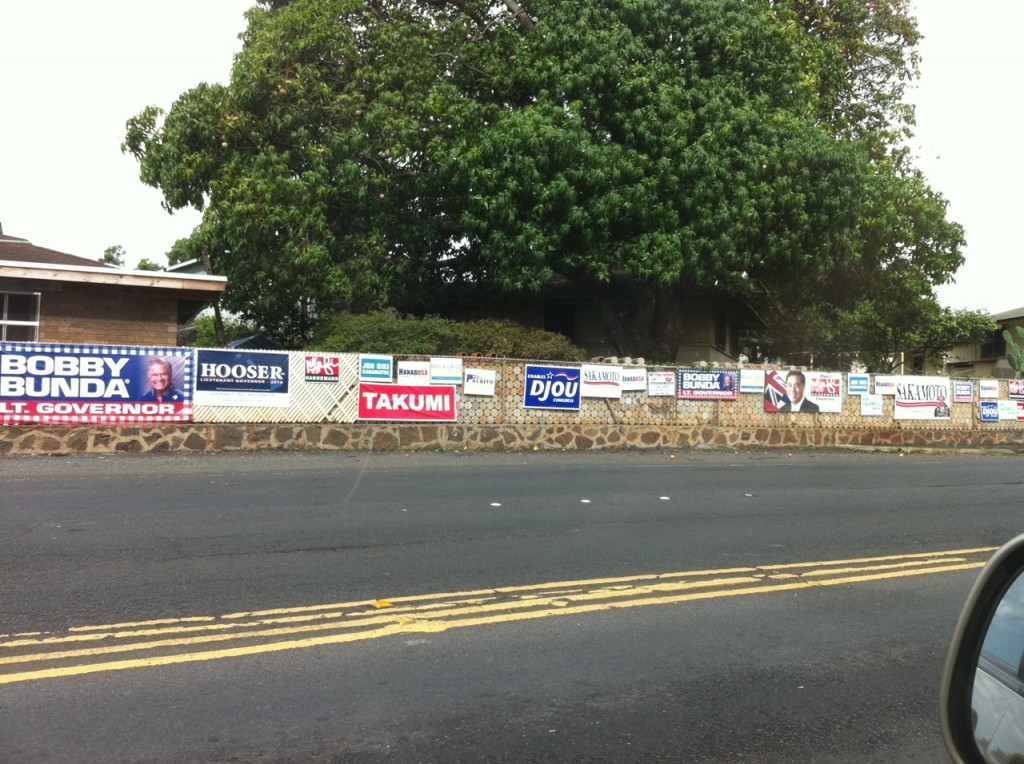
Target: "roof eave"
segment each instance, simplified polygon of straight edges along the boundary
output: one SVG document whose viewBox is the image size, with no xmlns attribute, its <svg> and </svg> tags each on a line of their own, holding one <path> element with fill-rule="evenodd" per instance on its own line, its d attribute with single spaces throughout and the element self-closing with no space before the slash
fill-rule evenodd
<svg viewBox="0 0 1024 764">
<path fill-rule="evenodd" d="M 71 266 L 50 264 L 42 264 L 5 260 L 0 260 L 0 278 L 29 279 L 46 281 L 83 283 L 174 290 L 188 290 L 213 293 L 225 292 L 227 281 L 226 277 L 221 276 L 113 269 L 101 267 Z"/>
</svg>

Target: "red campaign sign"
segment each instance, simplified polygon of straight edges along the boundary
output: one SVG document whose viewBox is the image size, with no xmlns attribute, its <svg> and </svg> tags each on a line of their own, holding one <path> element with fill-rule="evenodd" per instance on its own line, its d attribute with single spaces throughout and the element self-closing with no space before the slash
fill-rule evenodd
<svg viewBox="0 0 1024 764">
<path fill-rule="evenodd" d="M 456 421 L 456 398 L 454 386 L 433 386 L 360 383 L 358 419 L 363 420 L 415 421 Z"/>
<path fill-rule="evenodd" d="M 839 378 L 835 377 L 813 377 L 811 380 L 811 394 L 817 396 L 839 396 L 841 393 L 841 382 Z"/>
<path fill-rule="evenodd" d="M 0 400 L 0 422 L 5 424 L 27 422 L 54 424 L 96 423 L 101 424 L 153 423 L 192 420 L 193 410 L 190 402 L 156 402 L 89 400 Z"/>
<path fill-rule="evenodd" d="M 340 358 L 335 356 L 315 355 L 305 355 L 305 373 L 306 381 L 339 381 L 340 377 Z"/>
</svg>

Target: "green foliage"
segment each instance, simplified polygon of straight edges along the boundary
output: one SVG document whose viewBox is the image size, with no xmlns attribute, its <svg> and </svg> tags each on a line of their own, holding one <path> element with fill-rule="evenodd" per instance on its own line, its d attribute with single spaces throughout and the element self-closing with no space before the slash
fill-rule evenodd
<svg viewBox="0 0 1024 764">
<path fill-rule="evenodd" d="M 962 231 L 945 220 L 945 204 L 914 171 L 900 145 L 913 119 L 902 92 L 916 71 L 916 27 L 903 1 L 724 0 L 534 0 L 526 16 L 514 3 L 480 0 L 448 4 L 424 0 L 367 4 L 358 0 L 265 0 L 248 12 L 249 26 L 228 85 L 199 85 L 183 94 L 166 113 L 151 106 L 129 120 L 123 149 L 139 159 L 142 182 L 160 189 L 169 210 L 190 206 L 204 211 L 203 222 L 171 252 L 171 262 L 206 255 L 230 283 L 224 306 L 293 345 L 301 345 L 324 314 L 371 311 L 387 304 L 429 313 L 468 290 L 494 289 L 513 294 L 539 289 L 557 275 L 568 277 L 597 302 L 615 343 L 635 355 L 674 357 L 685 327 L 674 319 L 687 292 L 716 290 L 756 302 L 782 339 L 797 303 L 815 327 L 870 304 L 887 322 L 888 283 L 909 272 L 926 302 L 961 262 Z"/>
<path fill-rule="evenodd" d="M 203 313 L 194 320 L 192 331 L 179 338 L 180 344 L 194 347 L 221 347 L 217 339 L 214 314 L 208 313 Z M 226 342 L 260 333 L 256 327 L 250 323 L 235 317 L 228 316 L 223 318 L 223 323 Z"/>
<path fill-rule="evenodd" d="M 160 271 L 164 270 L 164 267 L 158 263 L 147 258 L 143 258 L 137 263 L 136 269 L 142 271 Z"/>
<path fill-rule="evenodd" d="M 1017 378 L 1024 377 L 1024 327 L 1018 326 L 1014 327 L 1017 337 L 1020 343 L 1015 342 L 1013 335 L 1008 329 L 1004 329 L 1002 334 L 1007 346 L 1007 357 L 1009 364 L 1016 374 Z"/>
<path fill-rule="evenodd" d="M 126 253 L 124 249 L 121 245 L 114 245 L 105 249 L 102 257 L 100 258 L 99 262 L 117 267 L 124 267 Z"/>
<path fill-rule="evenodd" d="M 401 315 L 395 310 L 390 309 L 366 314 L 340 313 L 324 320 L 318 328 L 310 346 L 315 349 L 337 352 L 359 352 L 416 355 L 493 354 L 498 357 L 552 360 L 580 360 L 584 354 L 582 350 L 575 347 L 562 335 L 523 327 L 508 321 L 483 320 L 471 322 L 457 322 L 433 316 L 419 318 Z"/>
</svg>

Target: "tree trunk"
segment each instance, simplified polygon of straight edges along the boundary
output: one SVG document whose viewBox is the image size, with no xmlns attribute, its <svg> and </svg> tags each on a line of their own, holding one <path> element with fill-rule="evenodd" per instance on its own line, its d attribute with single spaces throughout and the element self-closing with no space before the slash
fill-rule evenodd
<svg viewBox="0 0 1024 764">
<path fill-rule="evenodd" d="M 681 285 L 658 286 L 630 284 L 624 278 L 605 285 L 593 285 L 592 293 L 608 332 L 619 355 L 641 357 L 664 362 L 674 362 L 683 337 L 684 325 L 682 311 L 685 301 L 684 290 Z"/>
</svg>

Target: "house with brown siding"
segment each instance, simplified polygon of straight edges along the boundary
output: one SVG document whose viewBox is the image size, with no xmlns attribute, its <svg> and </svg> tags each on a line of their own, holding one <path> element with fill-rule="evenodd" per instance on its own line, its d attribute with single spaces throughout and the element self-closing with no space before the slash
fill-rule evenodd
<svg viewBox="0 0 1024 764">
<path fill-rule="evenodd" d="M 34 245 L 28 240 L 5 235 L 0 228 L 0 341 L 176 346 L 179 325 L 186 323 L 223 293 L 226 287 L 226 277 L 196 274 L 128 270 Z"/>
</svg>

